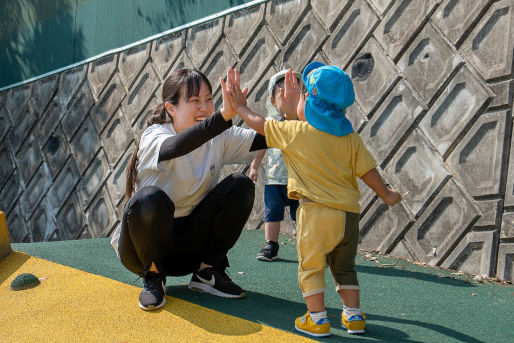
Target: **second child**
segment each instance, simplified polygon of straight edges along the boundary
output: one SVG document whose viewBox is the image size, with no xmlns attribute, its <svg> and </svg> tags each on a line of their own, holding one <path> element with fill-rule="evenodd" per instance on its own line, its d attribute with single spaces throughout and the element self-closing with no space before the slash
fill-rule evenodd
<svg viewBox="0 0 514 343">
<path fill-rule="evenodd" d="M 299 205 L 298 200 L 288 198 L 287 193 L 287 170 L 280 149 L 273 148 L 257 151 L 254 159 L 251 163 L 249 177 L 255 182 L 257 182 L 258 176 L 258 170 L 264 158 L 265 160 L 264 197 L 264 218 L 265 244 L 256 257 L 259 261 L 272 261 L 278 259 L 280 226 L 284 218 L 284 210 L 288 205 L 291 220 L 296 223 L 296 211 Z M 266 120 L 297 120 L 296 112 L 286 115 L 281 100 L 280 94 L 284 92 L 284 80 L 287 70 L 282 70 L 271 77 L 268 87 L 271 105 L 275 108 L 278 113 L 267 117 Z M 300 79 L 301 73 L 296 73 L 296 77 Z"/>
</svg>

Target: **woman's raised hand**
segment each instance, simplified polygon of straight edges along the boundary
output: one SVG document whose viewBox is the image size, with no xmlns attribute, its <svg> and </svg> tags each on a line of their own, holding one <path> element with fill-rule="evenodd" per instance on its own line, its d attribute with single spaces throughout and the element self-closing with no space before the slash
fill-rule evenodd
<svg viewBox="0 0 514 343">
<path fill-rule="evenodd" d="M 246 106 L 246 96 L 248 92 L 248 87 L 241 91 L 240 84 L 240 77 L 239 72 L 236 68 L 235 70 L 230 67 L 227 70 L 226 85 L 224 79 L 220 77 L 220 82 L 222 90 L 223 108 L 221 109 L 221 113 L 225 119 L 225 120 L 229 120 L 237 114 L 237 110 L 239 106 Z"/>
</svg>

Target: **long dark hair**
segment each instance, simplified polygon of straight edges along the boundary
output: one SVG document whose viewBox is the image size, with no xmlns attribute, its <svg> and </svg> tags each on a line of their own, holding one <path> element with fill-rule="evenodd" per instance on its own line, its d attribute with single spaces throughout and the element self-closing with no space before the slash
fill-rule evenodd
<svg viewBox="0 0 514 343">
<path fill-rule="evenodd" d="M 172 117 L 166 112 L 165 103 L 168 102 L 177 105 L 181 96 L 182 89 L 185 84 L 185 95 L 186 101 L 190 98 L 199 94 L 203 82 L 208 88 L 210 93 L 212 93 L 212 88 L 210 83 L 206 76 L 201 72 L 197 70 L 187 69 L 180 69 L 175 71 L 167 77 L 163 84 L 162 95 L 163 102 L 159 104 L 153 112 L 147 119 L 145 129 L 155 124 L 173 123 Z M 134 192 L 135 184 L 137 176 L 137 171 L 136 167 L 138 158 L 137 156 L 139 148 L 139 140 L 136 147 L 131 157 L 126 169 L 126 183 L 125 200 L 128 201 Z"/>
</svg>

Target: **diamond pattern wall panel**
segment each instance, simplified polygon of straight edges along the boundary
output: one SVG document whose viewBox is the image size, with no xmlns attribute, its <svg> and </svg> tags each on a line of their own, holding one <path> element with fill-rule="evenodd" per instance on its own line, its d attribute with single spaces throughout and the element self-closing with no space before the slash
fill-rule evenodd
<svg viewBox="0 0 514 343">
<path fill-rule="evenodd" d="M 249 89 L 248 102 L 251 108 L 264 116 L 271 111 L 267 86 L 270 76 L 287 66 L 299 71 L 309 62 L 315 60 L 337 65 L 351 75 L 357 100 L 345 113 L 379 163 L 378 169 L 386 183 L 406 194 L 402 203 L 390 209 L 361 181 L 361 248 L 453 269 L 512 280 L 514 248 L 514 144 L 512 140 L 514 79 L 513 74 L 513 4 L 511 0 L 481 1 L 453 0 L 270 0 L 210 20 L 32 82 L 0 92 L 0 209 L 6 213 L 12 242 L 92 238 L 108 236 L 120 221 L 124 204 L 125 168 L 146 125 L 146 119 L 162 100 L 162 89 L 165 78 L 178 68 L 200 68 L 212 83 L 215 105 L 221 106 L 219 79 L 229 65 L 241 70 L 241 84 Z M 258 230 L 263 224 L 263 183 L 256 183 L 255 206 L 245 228 Z M 234 172 L 248 173 L 248 165 L 232 165 L 224 167 L 222 175 Z M 282 231 L 291 233 L 294 226 L 286 213 Z M 240 119 L 234 118 L 235 125 L 244 125 Z"/>
</svg>

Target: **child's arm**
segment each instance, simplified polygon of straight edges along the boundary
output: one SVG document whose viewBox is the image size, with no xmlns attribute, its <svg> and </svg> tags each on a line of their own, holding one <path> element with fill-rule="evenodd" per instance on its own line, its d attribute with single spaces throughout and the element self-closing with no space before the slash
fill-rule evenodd
<svg viewBox="0 0 514 343">
<path fill-rule="evenodd" d="M 296 75 L 290 69 L 285 73 L 284 85 L 284 89 L 280 88 L 280 96 L 282 108 L 285 114 L 285 119 L 290 120 L 297 120 L 297 107 L 300 95 L 300 89 Z"/>
<path fill-rule="evenodd" d="M 256 154 L 250 166 L 250 170 L 249 177 L 255 182 L 257 182 L 258 178 L 258 171 L 261 164 L 265 155 L 266 151 L 265 149 L 256 152 Z"/>
<path fill-rule="evenodd" d="M 385 185 L 379 173 L 375 167 L 361 177 L 362 180 L 383 200 L 387 205 L 392 206 L 401 201 L 403 196 L 395 190 L 388 189 Z"/>
</svg>

